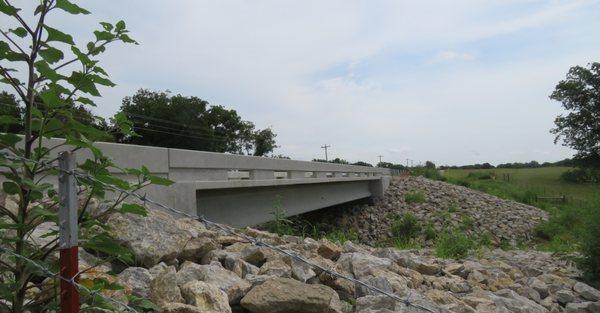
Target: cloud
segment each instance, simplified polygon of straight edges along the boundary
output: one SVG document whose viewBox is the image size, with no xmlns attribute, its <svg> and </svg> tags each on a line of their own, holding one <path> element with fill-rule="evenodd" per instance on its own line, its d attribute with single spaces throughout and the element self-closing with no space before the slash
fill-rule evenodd
<svg viewBox="0 0 600 313">
<path fill-rule="evenodd" d="M 553 144 L 549 132 L 554 116 L 560 112 L 559 105 L 546 98 L 556 82 L 562 78 L 570 66 L 594 60 L 600 52 L 595 30 L 600 27 L 598 1 L 429 1 L 425 2 L 389 1 L 349 2 L 344 0 L 288 2 L 274 1 L 217 1 L 185 0 L 174 2 L 151 0 L 132 0 L 115 5 L 109 2 L 86 0 L 80 4 L 93 12 L 92 16 L 58 17 L 50 19 L 51 24 L 70 33 L 81 43 L 87 42 L 99 21 L 113 21 L 123 18 L 140 46 L 111 45 L 100 61 L 118 87 L 100 89 L 103 95 L 95 112 L 108 117 L 117 110 L 123 97 L 134 93 L 137 88 L 148 88 L 198 96 L 210 102 L 235 108 L 244 118 L 254 121 L 258 127 L 272 126 L 278 135 L 279 153 L 306 160 L 322 156 L 320 145 L 330 143 L 333 157 L 376 162 L 378 154 L 389 154 L 391 163 L 407 158 L 453 164 L 478 162 L 515 161 L 506 151 L 523 151 L 523 159 L 559 159 L 571 155 L 571 150 Z"/>
<path fill-rule="evenodd" d="M 440 52 L 431 59 L 429 63 L 436 63 L 450 61 L 467 61 L 472 60 L 475 58 L 473 54 L 464 52 L 460 52 L 447 50 L 448 51 L 444 51 Z"/>
</svg>

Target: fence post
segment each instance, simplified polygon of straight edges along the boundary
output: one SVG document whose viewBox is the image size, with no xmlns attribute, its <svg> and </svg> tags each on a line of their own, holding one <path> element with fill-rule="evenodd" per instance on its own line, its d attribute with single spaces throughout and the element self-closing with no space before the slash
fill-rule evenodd
<svg viewBox="0 0 600 313">
<path fill-rule="evenodd" d="M 78 217 L 78 202 L 75 178 L 72 172 L 75 168 L 75 155 L 71 152 L 66 151 L 59 154 L 59 165 L 60 169 L 59 178 L 59 196 L 60 200 L 59 219 L 59 237 L 60 259 L 60 275 L 65 278 L 70 279 L 76 278 L 78 271 L 78 225 L 77 221 Z M 62 313 L 79 313 L 79 292 L 77 286 L 65 280 L 61 280 L 60 285 L 60 305 Z"/>
</svg>

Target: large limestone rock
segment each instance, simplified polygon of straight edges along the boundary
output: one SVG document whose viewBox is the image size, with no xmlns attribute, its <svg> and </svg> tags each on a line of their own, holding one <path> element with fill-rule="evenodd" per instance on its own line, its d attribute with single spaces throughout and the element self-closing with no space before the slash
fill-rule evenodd
<svg viewBox="0 0 600 313">
<path fill-rule="evenodd" d="M 177 284 L 177 278 L 175 270 L 173 267 L 168 267 L 162 272 L 152 281 L 150 286 L 151 300 L 159 307 L 167 303 L 183 303 L 184 301 L 179 288 Z"/>
<path fill-rule="evenodd" d="M 192 305 L 185 304 L 181 303 L 165 303 L 157 309 L 156 313 L 206 313 L 206 311 L 203 311 L 199 308 Z"/>
<path fill-rule="evenodd" d="M 599 301 L 600 299 L 600 291 L 586 284 L 581 282 L 577 282 L 573 287 L 574 290 L 582 297 L 587 300 L 592 301 Z"/>
<path fill-rule="evenodd" d="M 184 248 L 191 237 L 189 232 L 178 227 L 176 221 L 172 216 L 165 212 L 157 210 L 148 210 L 148 217 L 130 214 L 112 214 L 107 221 L 108 226 L 110 226 L 112 236 L 132 251 L 136 260 L 146 267 L 151 267 L 162 261 L 171 261 L 175 259 Z"/>
<path fill-rule="evenodd" d="M 253 313 L 341 313 L 342 305 L 336 292 L 332 289 L 323 285 L 315 285 L 305 284 L 292 279 L 284 278 L 276 278 L 267 281 L 260 285 L 255 287 L 242 299 L 241 303 L 242 307 Z"/>
<path fill-rule="evenodd" d="M 201 281 L 192 281 L 185 284 L 181 287 L 181 292 L 186 302 L 200 309 L 201 312 L 228 313 L 232 312 L 228 302 L 228 298 L 225 292 L 214 286 Z"/>
<path fill-rule="evenodd" d="M 147 269 L 139 267 L 130 267 L 121 272 L 118 276 L 119 282 L 131 289 L 133 294 L 139 297 L 148 298 L 150 295 L 150 285 L 152 281 L 153 277 Z"/>
<path fill-rule="evenodd" d="M 181 286 L 191 281 L 200 280 L 217 287 L 222 290 L 227 294 L 230 304 L 237 304 L 240 300 L 248 291 L 251 287 L 251 284 L 241 278 L 233 272 L 228 270 L 217 264 L 201 265 L 190 262 L 185 262 L 177 274 L 176 282 Z"/>
</svg>

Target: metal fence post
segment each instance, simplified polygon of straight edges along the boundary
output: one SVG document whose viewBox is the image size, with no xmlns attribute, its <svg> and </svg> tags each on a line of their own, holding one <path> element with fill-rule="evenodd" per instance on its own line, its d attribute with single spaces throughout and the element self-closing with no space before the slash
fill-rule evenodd
<svg viewBox="0 0 600 313">
<path fill-rule="evenodd" d="M 61 280 L 60 285 L 60 304 L 62 313 L 75 313 L 79 312 L 79 292 L 77 286 L 74 284 L 78 270 L 78 225 L 77 221 L 78 217 L 77 211 L 78 207 L 77 193 L 75 179 L 73 172 L 75 168 L 75 155 L 71 152 L 63 152 L 59 154 L 59 165 L 60 169 L 59 178 L 59 196 L 60 200 L 59 221 L 60 273 L 62 277 L 73 280 L 72 282 Z"/>
</svg>

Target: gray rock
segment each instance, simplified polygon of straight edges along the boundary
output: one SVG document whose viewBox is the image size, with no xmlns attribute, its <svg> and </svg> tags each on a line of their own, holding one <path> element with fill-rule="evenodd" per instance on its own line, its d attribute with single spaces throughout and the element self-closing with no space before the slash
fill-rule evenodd
<svg viewBox="0 0 600 313">
<path fill-rule="evenodd" d="M 136 260 L 146 267 L 151 267 L 161 261 L 171 261 L 176 259 L 187 243 L 191 236 L 188 231 L 180 229 L 172 216 L 165 212 L 157 210 L 148 210 L 148 214 L 146 217 L 137 215 L 116 213 L 111 215 L 107 220 L 107 224 L 111 229 L 111 235 L 130 250 L 133 254 Z"/>
<path fill-rule="evenodd" d="M 556 292 L 554 296 L 558 302 L 564 305 L 575 301 L 575 296 L 573 292 L 569 290 L 560 290 Z"/>
<path fill-rule="evenodd" d="M 131 288 L 133 294 L 139 297 L 148 298 L 150 297 L 150 285 L 153 279 L 152 275 L 150 273 L 147 269 L 139 267 L 130 267 L 118 274 L 119 282 L 130 288 Z"/>
<path fill-rule="evenodd" d="M 342 305 L 336 292 L 332 289 L 323 285 L 319 285 L 305 284 L 292 279 L 284 278 L 275 278 L 251 289 L 248 293 L 241 301 L 242 307 L 254 313 L 342 313 Z"/>
<path fill-rule="evenodd" d="M 201 312 L 230 313 L 232 312 L 227 295 L 224 291 L 214 286 L 201 281 L 192 281 L 185 284 L 181 287 L 181 292 L 183 297 L 187 303 L 193 305 L 201 310 Z"/>
<path fill-rule="evenodd" d="M 185 262 L 177 274 L 176 280 L 178 285 L 181 286 L 191 281 L 200 280 L 215 286 L 222 290 L 227 294 L 230 304 L 238 304 L 241 299 L 251 287 L 251 284 L 241 278 L 233 272 L 227 270 L 219 265 L 214 264 L 206 265 L 201 265 L 190 262 Z"/>
<path fill-rule="evenodd" d="M 180 290 L 177 284 L 177 279 L 175 270 L 173 267 L 169 267 L 158 275 L 155 279 L 152 280 L 150 287 L 151 300 L 159 307 L 167 303 L 183 303 L 184 301 L 181 295 Z"/>
<path fill-rule="evenodd" d="M 599 301 L 600 299 L 600 291 L 586 284 L 581 282 L 577 282 L 573 287 L 574 291 L 580 295 L 583 298 L 590 301 Z"/>
<path fill-rule="evenodd" d="M 205 311 L 203 311 L 199 308 L 195 307 L 196 306 L 180 303 L 163 303 L 156 311 L 156 313 L 205 313 Z"/>
</svg>

